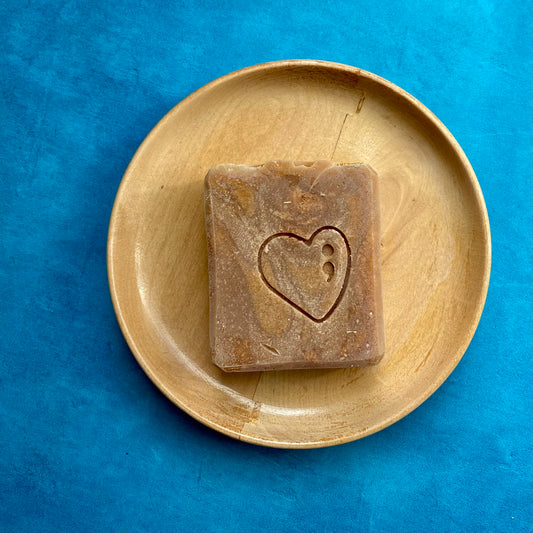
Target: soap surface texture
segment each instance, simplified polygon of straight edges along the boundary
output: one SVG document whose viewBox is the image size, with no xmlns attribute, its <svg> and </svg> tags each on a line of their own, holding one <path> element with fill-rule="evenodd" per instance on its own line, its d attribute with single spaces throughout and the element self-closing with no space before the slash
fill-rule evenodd
<svg viewBox="0 0 533 533">
<path fill-rule="evenodd" d="M 336 368 L 377 364 L 384 354 L 384 333 L 381 290 L 378 176 L 368 165 L 335 165 L 327 161 L 304 162 L 272 161 L 260 166 L 222 164 L 211 169 L 205 179 L 205 206 L 209 276 L 210 346 L 214 363 L 227 372 L 308 368 Z"/>
</svg>

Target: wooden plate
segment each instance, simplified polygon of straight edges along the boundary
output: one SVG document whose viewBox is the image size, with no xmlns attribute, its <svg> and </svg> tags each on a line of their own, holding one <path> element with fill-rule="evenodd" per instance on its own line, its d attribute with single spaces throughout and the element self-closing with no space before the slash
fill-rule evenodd
<svg viewBox="0 0 533 533">
<path fill-rule="evenodd" d="M 378 76 L 349 66 L 317 61 L 282 61 L 250 67 L 222 77 L 196 91 L 168 113 L 146 138 L 130 163 L 118 191 L 110 223 L 108 245 L 108 272 L 112 298 L 121 328 L 137 360 L 154 383 L 176 404 L 201 422 L 232 437 L 263 445 L 295 448 L 327 446 L 360 438 L 390 425 L 417 407 L 441 385 L 465 352 L 477 326 L 486 297 L 490 268 L 490 234 L 486 208 L 476 176 L 457 142 L 433 114 L 409 94 Z M 379 174 L 381 181 L 383 295 L 386 331 L 386 356 L 378 366 L 358 369 L 270 372 L 226 375 L 211 363 L 208 342 L 208 280 L 203 208 L 203 178 L 210 167 L 222 162 L 257 164 L 270 159 L 331 160 L 335 162 L 369 162 Z"/>
</svg>

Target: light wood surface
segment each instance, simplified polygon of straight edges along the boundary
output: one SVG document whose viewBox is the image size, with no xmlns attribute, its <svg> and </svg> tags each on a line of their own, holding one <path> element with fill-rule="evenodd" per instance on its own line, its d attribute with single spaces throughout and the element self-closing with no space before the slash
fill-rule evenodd
<svg viewBox="0 0 533 533">
<path fill-rule="evenodd" d="M 485 204 L 474 172 L 457 142 L 433 114 L 407 93 L 375 75 L 345 65 L 313 61 L 286 61 L 254 66 L 228 75 L 202 87 L 169 112 L 146 138 L 129 165 L 116 198 L 109 229 L 108 270 L 111 294 L 119 322 L 133 353 L 147 374 L 172 401 L 203 423 L 234 437 L 263 445 L 283 447 L 319 447 L 354 440 L 384 428 L 413 410 L 440 386 L 464 354 L 478 323 L 486 296 L 490 270 L 490 232 Z M 380 175 L 382 238 L 382 266 L 386 353 L 379 366 L 353 369 L 226 374 L 212 364 L 209 351 L 207 258 L 203 208 L 203 179 L 208 169 L 220 163 L 258 164 L 271 159 L 308 160 L 329 159 L 337 163 L 368 162 Z"/>
</svg>

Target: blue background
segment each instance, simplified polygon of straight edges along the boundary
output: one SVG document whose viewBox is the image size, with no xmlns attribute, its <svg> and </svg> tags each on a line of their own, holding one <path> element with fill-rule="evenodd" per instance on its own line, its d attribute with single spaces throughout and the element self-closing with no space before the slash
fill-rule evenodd
<svg viewBox="0 0 533 533">
<path fill-rule="evenodd" d="M 0 530 L 71 531 L 454 531 L 475 532 L 532 531 L 531 203 L 531 5 L 521 1 L 375 1 L 171 2 L 87 1 L 42 2 L 11 0 L 0 3 L 0 325 Z M 220 75 L 251 64 L 289 58 L 325 59 L 354 65 L 385 77 L 413 94 L 433 111 L 458 139 L 475 169 L 486 198 L 493 236 L 493 270 L 485 311 L 468 352 L 446 383 L 416 411 L 392 426 L 363 440 L 328 449 L 282 451 L 237 442 L 200 425 L 171 404 L 150 382 L 132 356 L 117 325 L 108 291 L 105 260 L 107 228 L 112 205 L 122 174 L 141 141 L 164 114 L 189 93 Z"/>
</svg>

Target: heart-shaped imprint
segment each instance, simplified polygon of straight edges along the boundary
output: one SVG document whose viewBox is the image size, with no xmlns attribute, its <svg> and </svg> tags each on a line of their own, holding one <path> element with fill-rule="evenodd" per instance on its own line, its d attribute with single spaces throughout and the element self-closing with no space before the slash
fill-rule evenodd
<svg viewBox="0 0 533 533">
<path fill-rule="evenodd" d="M 344 234 L 335 227 L 325 226 L 314 232 L 309 239 L 290 233 L 278 233 L 267 238 L 260 247 L 258 259 L 260 272 L 266 285 L 291 305 L 316 322 L 322 322 L 330 316 L 340 301 L 346 288 L 351 259 L 349 244 Z"/>
</svg>

